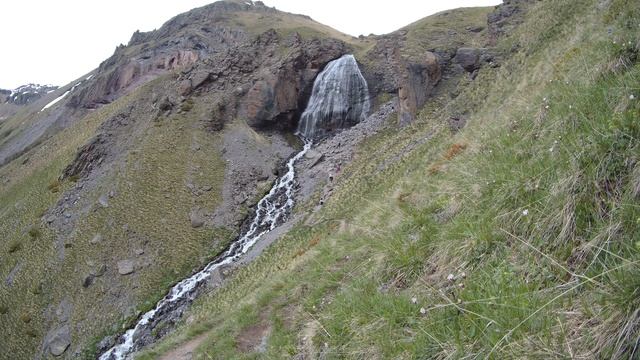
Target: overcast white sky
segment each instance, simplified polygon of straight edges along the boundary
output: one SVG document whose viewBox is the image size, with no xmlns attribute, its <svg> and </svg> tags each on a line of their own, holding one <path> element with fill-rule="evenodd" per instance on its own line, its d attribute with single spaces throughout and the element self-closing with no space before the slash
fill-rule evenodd
<svg viewBox="0 0 640 360">
<path fill-rule="evenodd" d="M 155 0 L 32 0 L 10 1 L 0 0 L 0 29 L 2 48 L 0 56 L 0 88 L 11 89 L 30 82 L 45 84 L 64 85 L 97 67 L 101 61 L 110 56 L 118 44 L 128 42 L 134 30 L 148 31 L 159 27 L 170 18 L 182 12 L 213 2 L 213 0 L 179 0 L 175 1 Z M 352 35 L 375 33 L 381 34 L 390 32 L 428 15 L 444 10 L 459 7 L 482 6 L 499 4 L 502 0 L 397 0 L 391 1 L 355 0 L 264 0 L 265 4 L 281 10 L 308 15 L 320 22 Z"/>
</svg>

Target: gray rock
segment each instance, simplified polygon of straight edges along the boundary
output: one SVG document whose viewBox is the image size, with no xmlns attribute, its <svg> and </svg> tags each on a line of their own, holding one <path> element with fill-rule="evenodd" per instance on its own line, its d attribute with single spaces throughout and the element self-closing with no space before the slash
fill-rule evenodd
<svg viewBox="0 0 640 360">
<path fill-rule="evenodd" d="M 60 323 L 66 323 L 69 319 L 71 315 L 72 309 L 73 308 L 71 303 L 69 299 L 68 298 L 64 298 L 60 303 L 57 308 L 55 312 L 57 318 Z"/>
<path fill-rule="evenodd" d="M 104 338 L 98 343 L 97 348 L 99 352 L 104 352 L 106 351 L 115 345 L 115 338 L 112 336 L 107 336 Z"/>
<path fill-rule="evenodd" d="M 185 96 L 189 95 L 193 89 L 191 80 L 187 79 L 182 81 L 181 81 L 178 86 L 178 91 L 180 95 Z"/>
<path fill-rule="evenodd" d="M 190 219 L 191 225 L 193 228 L 199 228 L 203 226 L 204 225 L 204 221 L 201 216 L 197 213 L 196 212 L 192 212 L 190 215 Z"/>
<path fill-rule="evenodd" d="M 87 288 L 93 284 L 95 278 L 94 275 L 90 274 L 85 276 L 82 282 L 82 286 L 85 288 Z"/>
<path fill-rule="evenodd" d="M 191 80 L 193 89 L 196 89 L 206 82 L 210 78 L 211 74 L 210 72 L 205 71 L 201 71 L 194 74 Z"/>
<path fill-rule="evenodd" d="M 140 256 L 144 254 L 144 250 L 141 248 L 136 248 L 134 251 L 134 253 L 138 256 Z"/>
<path fill-rule="evenodd" d="M 480 51 L 476 48 L 459 48 L 456 53 L 454 58 L 454 62 L 458 64 L 468 72 L 473 72 L 479 68 Z"/>
<path fill-rule="evenodd" d="M 59 356 L 63 354 L 70 345 L 71 341 L 70 330 L 68 325 L 64 325 L 64 326 L 56 330 L 53 334 L 49 342 L 49 349 L 52 355 Z"/>
<path fill-rule="evenodd" d="M 105 195 L 103 195 L 99 197 L 98 202 L 102 207 L 108 207 L 108 197 Z"/>
<path fill-rule="evenodd" d="M 102 242 L 103 238 L 101 234 L 97 233 L 90 241 L 91 244 L 96 244 Z"/>
<path fill-rule="evenodd" d="M 469 26 L 465 29 L 470 32 L 477 33 L 482 32 L 480 31 L 484 30 L 484 27 L 480 26 Z"/>
<path fill-rule="evenodd" d="M 455 116 L 450 117 L 449 122 L 449 127 L 451 132 L 454 133 L 458 132 L 461 129 L 465 126 L 467 121 L 465 117 L 457 115 Z"/>
<path fill-rule="evenodd" d="M 135 269 L 134 266 L 134 261 L 132 260 L 126 259 L 128 260 L 124 260 L 118 261 L 117 265 L 118 269 L 118 273 L 121 275 L 127 275 L 133 273 Z"/>
</svg>

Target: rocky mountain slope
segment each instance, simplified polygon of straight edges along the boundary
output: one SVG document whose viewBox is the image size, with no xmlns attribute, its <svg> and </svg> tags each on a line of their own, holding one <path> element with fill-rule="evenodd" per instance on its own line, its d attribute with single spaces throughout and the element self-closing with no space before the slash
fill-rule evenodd
<svg viewBox="0 0 640 360">
<path fill-rule="evenodd" d="M 638 334 L 637 277 L 640 180 L 638 138 L 638 5 L 629 0 L 534 1 L 512 0 L 495 8 L 456 9 L 433 15 L 388 35 L 351 38 L 303 16 L 281 12 L 257 2 L 221 1 L 177 16 L 153 32 L 136 34 L 90 74 L 26 104 L 0 122 L 0 347 L 7 358 L 93 358 L 114 344 L 118 336 L 163 297 L 169 287 L 214 259 L 247 225 L 254 204 L 270 189 L 286 160 L 302 146 L 292 134 L 309 99 L 314 80 L 331 60 L 353 53 L 368 84 L 372 112 L 366 120 L 315 144 L 298 165 L 297 203 L 292 219 L 261 241 L 247 260 L 224 269 L 185 315 L 156 326 L 148 337 L 158 341 L 138 358 L 460 358 L 465 356 L 505 358 L 634 358 Z"/>
</svg>

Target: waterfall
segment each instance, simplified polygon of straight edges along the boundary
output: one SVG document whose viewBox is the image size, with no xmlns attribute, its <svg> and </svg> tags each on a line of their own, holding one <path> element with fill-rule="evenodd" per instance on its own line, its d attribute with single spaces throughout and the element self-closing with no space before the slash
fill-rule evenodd
<svg viewBox="0 0 640 360">
<path fill-rule="evenodd" d="M 367 85 L 352 55 L 346 55 L 329 63 L 316 79 L 308 106 L 302 115 L 298 132 L 305 141 L 303 149 L 287 161 L 287 172 L 278 179 L 268 194 L 260 200 L 256 207 L 255 215 L 247 231 L 242 234 L 220 256 L 196 273 L 174 285 L 166 296 L 159 301 L 153 309 L 142 315 L 134 327 L 129 329 L 118 339 L 117 344 L 102 354 L 99 360 L 118 360 L 129 359 L 133 352 L 154 341 L 152 330 L 164 320 L 179 318 L 187 306 L 192 303 L 202 290 L 207 281 L 218 268 L 238 262 L 262 236 L 287 220 L 294 206 L 295 164 L 312 146 L 311 139 L 323 136 L 332 129 L 354 125 L 364 119 L 370 108 Z"/>
<path fill-rule="evenodd" d="M 351 126 L 365 119 L 370 107 L 368 88 L 367 84 L 359 69 L 354 56 L 349 54 L 330 62 L 315 80 L 309 102 L 301 117 L 298 128 L 298 134 L 308 139 L 312 139 L 325 136 L 332 130 Z"/>
</svg>

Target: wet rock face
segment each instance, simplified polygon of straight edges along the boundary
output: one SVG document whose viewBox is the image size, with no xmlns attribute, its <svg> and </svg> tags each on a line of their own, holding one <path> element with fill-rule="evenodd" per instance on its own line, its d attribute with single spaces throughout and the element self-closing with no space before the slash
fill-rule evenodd
<svg viewBox="0 0 640 360">
<path fill-rule="evenodd" d="M 336 40 L 318 40 L 302 41 L 297 35 L 292 38 L 285 39 L 294 54 L 284 59 L 281 63 L 263 70 L 258 80 L 253 83 L 244 97 L 240 106 L 240 113 L 251 126 L 258 128 L 292 128 L 305 106 L 311 92 L 313 81 L 320 71 L 328 62 L 337 58 L 346 52 L 345 44 Z"/>
<path fill-rule="evenodd" d="M 307 107 L 300 120 L 298 131 L 304 137 L 310 139 L 321 137 L 326 135 L 333 130 L 352 126 L 363 120 L 369 111 L 370 106 L 368 86 L 360 71 L 356 61 L 353 55 L 345 55 L 340 58 L 329 63 L 316 79 L 314 83 L 312 94 Z"/>
</svg>

